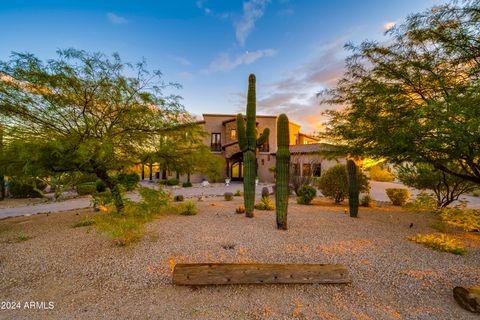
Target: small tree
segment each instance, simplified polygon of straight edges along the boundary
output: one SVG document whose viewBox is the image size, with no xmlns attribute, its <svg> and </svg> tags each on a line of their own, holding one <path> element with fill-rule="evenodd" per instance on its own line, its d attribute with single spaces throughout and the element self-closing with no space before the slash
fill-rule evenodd
<svg viewBox="0 0 480 320">
<path fill-rule="evenodd" d="M 347 171 L 346 166 L 342 164 L 337 164 L 331 168 L 326 171 L 319 179 L 318 186 L 324 196 L 334 199 L 336 203 L 340 203 L 348 196 L 349 192 L 348 184 Z M 365 192 L 369 190 L 368 180 L 365 175 L 358 170 L 358 186 L 359 192 Z"/>
<path fill-rule="evenodd" d="M 420 163 L 413 165 L 403 165 L 397 167 L 397 176 L 402 183 L 410 187 L 420 190 L 429 190 L 433 191 L 436 197 L 438 207 L 446 207 L 454 201 L 458 200 L 461 195 L 475 190 L 478 185 L 458 177 L 448 174 L 433 167 L 432 165 L 424 163 Z"/>
</svg>

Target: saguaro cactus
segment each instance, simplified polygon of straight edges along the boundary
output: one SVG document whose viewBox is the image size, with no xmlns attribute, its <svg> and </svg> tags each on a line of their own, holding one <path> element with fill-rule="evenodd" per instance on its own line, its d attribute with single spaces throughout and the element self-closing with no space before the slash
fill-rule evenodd
<svg viewBox="0 0 480 320">
<path fill-rule="evenodd" d="M 256 165 L 256 148 L 261 145 L 268 139 L 269 133 L 269 128 L 264 129 L 262 134 L 257 140 L 256 119 L 256 94 L 255 90 L 256 82 L 255 74 L 250 74 L 249 81 L 246 117 L 246 129 L 244 117 L 241 113 L 237 115 L 237 132 L 239 147 L 243 153 L 244 169 L 244 203 L 246 216 L 252 218 L 254 215 L 255 189 Z"/>
<path fill-rule="evenodd" d="M 348 159 L 347 162 L 348 185 L 349 187 L 349 201 L 350 217 L 357 217 L 359 204 L 359 191 L 358 180 L 357 167 L 353 159 Z"/>
<path fill-rule="evenodd" d="M 0 200 L 4 200 L 6 192 L 5 185 L 5 180 L 2 168 L 0 168 Z M 0 125 L 0 155 L 4 155 L 2 154 L 3 150 L 3 126 L 1 122 Z"/>
<path fill-rule="evenodd" d="M 285 114 L 281 114 L 278 119 L 277 128 L 277 145 L 278 147 L 276 157 L 276 191 L 275 195 L 276 205 L 276 214 L 277 228 L 285 230 L 287 229 L 288 199 L 289 193 L 288 187 L 289 181 L 290 152 L 289 150 L 289 122 L 288 118 Z"/>
</svg>

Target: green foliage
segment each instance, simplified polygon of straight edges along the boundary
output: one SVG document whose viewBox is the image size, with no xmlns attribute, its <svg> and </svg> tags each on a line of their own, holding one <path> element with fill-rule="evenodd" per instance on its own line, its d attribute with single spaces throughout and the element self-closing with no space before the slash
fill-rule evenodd
<svg viewBox="0 0 480 320">
<path fill-rule="evenodd" d="M 323 196 L 331 198 L 335 200 L 335 203 L 339 203 L 343 201 L 348 195 L 348 188 L 347 171 L 345 165 L 337 164 L 326 171 L 320 178 L 318 182 L 318 186 L 323 195 Z M 368 180 L 364 174 L 358 171 L 359 192 L 366 192 L 370 189 L 369 185 Z"/>
<path fill-rule="evenodd" d="M 404 188 L 386 188 L 385 191 L 390 200 L 393 205 L 400 206 L 406 205 L 410 197 L 410 192 L 408 189 Z"/>
<path fill-rule="evenodd" d="M 463 247 L 461 243 L 452 237 L 445 234 L 439 234 L 441 235 L 433 234 L 427 234 L 423 235 L 418 233 L 416 236 L 408 237 L 406 238 L 412 241 L 425 245 L 425 246 L 438 251 L 452 253 L 458 255 L 463 255 L 468 251 Z"/>
<path fill-rule="evenodd" d="M 234 196 L 241 196 L 244 194 L 240 191 L 242 190 L 236 190 L 234 194 Z"/>
<path fill-rule="evenodd" d="M 94 182 L 88 182 L 86 183 L 78 184 L 76 188 L 77 192 L 77 194 L 81 196 L 86 195 L 92 195 L 96 193 L 97 191 L 96 183 Z"/>
<path fill-rule="evenodd" d="M 232 201 L 234 198 L 234 194 L 231 192 L 225 192 L 224 195 L 224 200 L 227 201 Z"/>
<path fill-rule="evenodd" d="M 477 188 L 476 184 L 446 173 L 442 171 L 435 169 L 432 165 L 424 163 L 419 163 L 415 165 L 402 165 L 397 167 L 398 177 L 401 182 L 406 185 L 419 190 L 429 190 L 433 191 L 436 197 L 436 206 L 441 207 L 445 207 L 457 200 L 458 200 L 461 195 L 471 192 Z M 457 171 L 461 171 L 459 168 Z"/>
<path fill-rule="evenodd" d="M 254 217 L 255 188 L 256 166 L 256 149 L 268 139 L 269 133 L 269 128 L 264 129 L 262 134 L 257 140 L 256 117 L 256 79 L 254 74 L 250 74 L 247 98 L 246 123 L 246 127 L 244 117 L 239 113 L 236 120 L 238 143 L 241 151 L 243 152 L 244 168 L 244 201 L 247 217 Z"/>
<path fill-rule="evenodd" d="M 266 211 L 274 210 L 275 208 L 273 201 L 269 196 L 266 196 L 261 198 L 260 202 L 255 205 L 255 209 L 262 210 L 268 210 Z"/>
<path fill-rule="evenodd" d="M 357 47 L 349 45 L 352 54 L 346 61 L 345 75 L 333 90 L 324 92 L 325 102 L 346 107 L 328 111 L 329 119 L 325 138 L 344 145 L 343 151 L 350 154 L 385 158 L 389 162 L 398 164 L 406 162 L 416 163 L 427 162 L 437 169 L 476 183 L 480 183 L 480 102 L 480 63 L 478 45 L 480 34 L 480 16 L 478 12 L 480 0 L 466 1 L 452 1 L 448 4 L 434 7 L 424 12 L 410 15 L 405 21 L 385 33 L 387 38 L 380 41 L 365 41 Z"/>
<path fill-rule="evenodd" d="M 369 172 L 369 179 L 375 181 L 386 182 L 390 182 L 394 181 L 395 177 L 393 173 L 391 173 L 388 169 L 384 169 L 377 165 L 375 165 L 368 170 Z"/>
<path fill-rule="evenodd" d="M 461 228 L 467 231 L 480 231 L 480 210 L 470 209 L 448 208 L 442 208 L 440 211 L 440 217 L 443 221 L 452 226 Z"/>
<path fill-rule="evenodd" d="M 184 182 L 183 184 L 182 182 L 182 187 L 187 188 L 192 187 L 192 183 L 190 182 Z"/>
<path fill-rule="evenodd" d="M 168 180 L 166 179 L 161 179 L 159 182 L 160 185 L 167 185 Z"/>
<path fill-rule="evenodd" d="M 366 194 L 368 195 L 364 195 L 360 200 L 360 205 L 364 207 L 375 207 L 376 203 L 376 201 L 372 198 L 370 194 Z"/>
<path fill-rule="evenodd" d="M 190 201 L 186 201 L 184 204 L 184 210 L 181 211 L 181 214 L 184 215 L 196 215 L 198 210 L 194 202 Z"/>
<path fill-rule="evenodd" d="M 175 178 L 170 178 L 172 179 L 168 179 L 166 182 L 166 185 L 171 186 L 175 186 L 179 184 L 179 180 Z"/>
<path fill-rule="evenodd" d="M 104 181 L 103 181 L 99 179 L 97 180 L 96 181 L 96 191 L 99 192 L 105 192 L 107 188 L 107 187 Z"/>
<path fill-rule="evenodd" d="M 420 212 L 436 212 L 438 209 L 437 202 L 431 195 L 427 193 L 422 191 L 415 197 L 414 201 L 411 202 L 406 205 L 408 209 L 415 210 L 413 211 Z"/>
<path fill-rule="evenodd" d="M 276 181 L 275 186 L 276 224 L 277 222 L 277 228 L 285 230 L 288 228 L 287 222 L 289 189 L 290 165 L 289 136 L 290 136 L 289 129 L 289 119 L 285 114 L 281 114 L 278 119 L 277 124 L 278 127 L 277 132 L 277 148 L 275 172 Z"/>
<path fill-rule="evenodd" d="M 10 193 L 13 198 L 39 198 L 43 197 L 43 194 L 35 187 L 35 183 L 34 180 L 29 179 L 29 181 L 26 181 L 10 179 L 9 181 L 9 185 Z"/>
<path fill-rule="evenodd" d="M 90 226 L 94 225 L 96 222 L 97 221 L 93 218 L 89 216 L 86 216 L 79 221 L 73 225 L 74 228 Z"/>
<path fill-rule="evenodd" d="M 25 234 L 25 233 L 21 231 L 21 233 L 20 231 L 17 235 L 17 240 L 18 242 L 22 242 L 28 240 L 30 237 Z"/>
<path fill-rule="evenodd" d="M 184 196 L 182 195 L 175 195 L 174 197 L 174 201 L 176 202 L 180 202 L 184 201 Z"/>
<path fill-rule="evenodd" d="M 95 174 L 91 173 L 82 173 L 76 180 L 76 184 L 79 184 L 91 182 L 95 182 L 99 179 L 98 178 Z"/>
<path fill-rule="evenodd" d="M 314 187 L 305 185 L 301 187 L 300 187 L 298 191 L 297 203 L 306 205 L 310 204 L 315 197 L 317 192 L 317 191 Z"/>
<path fill-rule="evenodd" d="M 137 186 L 140 180 L 139 174 L 135 173 L 120 173 L 115 177 L 118 182 L 119 183 L 123 186 L 125 187 L 126 191 L 130 191 L 134 190 Z"/>
</svg>

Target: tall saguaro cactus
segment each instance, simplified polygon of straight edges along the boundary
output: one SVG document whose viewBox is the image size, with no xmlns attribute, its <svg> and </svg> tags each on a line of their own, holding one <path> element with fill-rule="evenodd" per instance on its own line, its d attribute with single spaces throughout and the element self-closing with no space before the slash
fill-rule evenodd
<svg viewBox="0 0 480 320">
<path fill-rule="evenodd" d="M 276 204 L 276 214 L 277 228 L 285 230 L 287 229 L 288 199 L 289 193 L 288 187 L 289 181 L 290 154 L 289 147 L 289 122 L 288 118 L 285 114 L 281 114 L 278 119 L 277 128 L 277 140 L 276 169 L 276 192 L 275 196 Z"/>
<path fill-rule="evenodd" d="M 0 200 L 4 200 L 6 192 L 5 185 L 5 180 L 4 174 L 2 168 L 0 168 Z M 3 156 L 2 151 L 3 153 L 3 126 L 1 122 L 0 125 L 0 156 Z"/>
<path fill-rule="evenodd" d="M 269 133 L 269 128 L 264 129 L 262 134 L 257 140 L 256 119 L 256 93 L 255 89 L 256 83 L 256 79 L 254 74 L 250 74 L 249 81 L 246 116 L 246 129 L 245 126 L 245 121 L 242 114 L 238 114 L 236 119 L 238 140 L 239 146 L 243 153 L 244 169 L 244 203 L 246 216 L 252 218 L 254 214 L 255 188 L 256 166 L 256 148 L 261 145 L 268 139 Z"/>
<path fill-rule="evenodd" d="M 358 180 L 357 167 L 353 159 L 347 159 L 347 173 L 348 177 L 349 195 L 349 201 L 350 217 L 357 217 L 358 213 L 359 201 L 359 185 Z"/>
</svg>

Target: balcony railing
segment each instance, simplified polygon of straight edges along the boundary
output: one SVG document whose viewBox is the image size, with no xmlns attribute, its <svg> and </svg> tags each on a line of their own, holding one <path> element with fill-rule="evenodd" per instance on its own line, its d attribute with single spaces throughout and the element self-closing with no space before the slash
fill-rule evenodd
<svg viewBox="0 0 480 320">
<path fill-rule="evenodd" d="M 220 143 L 212 143 L 211 146 L 211 151 L 216 152 L 222 151 L 222 147 Z"/>
</svg>

